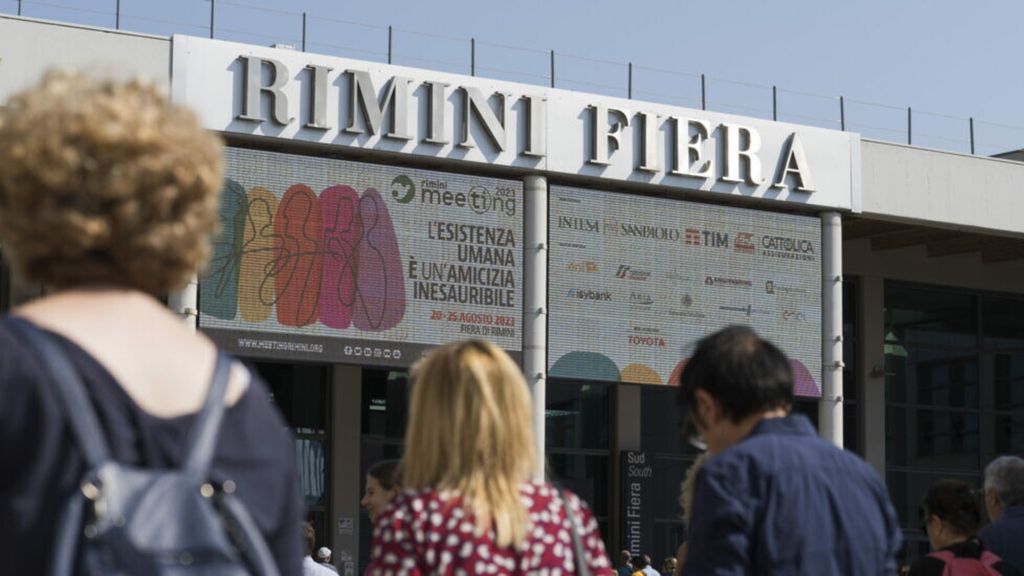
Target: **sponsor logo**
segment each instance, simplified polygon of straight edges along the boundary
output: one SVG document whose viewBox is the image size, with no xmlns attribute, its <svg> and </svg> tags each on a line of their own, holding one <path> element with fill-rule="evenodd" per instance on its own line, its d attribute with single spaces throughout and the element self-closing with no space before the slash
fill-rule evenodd
<svg viewBox="0 0 1024 576">
<path fill-rule="evenodd" d="M 517 201 L 515 188 L 499 187 L 493 191 L 484 186 L 472 186 L 468 192 L 456 192 L 448 189 L 448 182 L 443 180 L 422 179 L 419 184 L 419 198 L 421 204 L 465 207 L 480 215 L 492 212 L 500 212 L 512 217 L 517 211 Z M 398 175 L 391 182 L 391 195 L 399 204 L 409 204 L 417 197 L 417 184 L 406 175 Z"/>
<path fill-rule="evenodd" d="M 684 232 L 684 244 L 691 246 L 703 246 L 719 248 L 728 248 L 730 244 L 728 233 L 711 230 L 704 230 L 693 228 L 686 228 Z"/>
<path fill-rule="evenodd" d="M 796 321 L 806 321 L 806 316 L 804 312 L 798 310 L 794 310 L 784 309 L 781 313 L 782 320 L 787 321 L 795 320 Z"/>
<path fill-rule="evenodd" d="M 815 252 L 813 242 L 809 240 L 779 236 L 770 236 L 766 235 L 761 238 L 762 255 L 772 257 L 796 260 L 811 261 L 815 260 Z"/>
<path fill-rule="evenodd" d="M 714 276 L 707 276 L 704 281 L 705 285 L 712 286 L 747 288 L 752 288 L 752 281 L 749 280 Z"/>
<path fill-rule="evenodd" d="M 755 308 L 750 304 L 743 306 L 719 306 L 720 310 L 735 312 L 741 313 L 748 317 L 756 314 L 759 315 L 765 315 L 770 313 L 768 310 Z"/>
<path fill-rule="evenodd" d="M 783 294 L 799 294 L 804 295 L 808 293 L 808 290 L 804 288 L 794 287 L 779 284 L 771 280 L 765 282 L 765 292 L 770 295 Z"/>
<path fill-rule="evenodd" d="M 747 254 L 753 254 L 755 250 L 755 246 L 752 233 L 742 232 L 737 233 L 734 245 L 734 248 L 736 252 Z"/>
<path fill-rule="evenodd" d="M 598 291 L 587 289 L 572 288 L 568 290 L 567 295 L 568 298 L 597 301 L 612 301 L 611 291 Z"/>
<path fill-rule="evenodd" d="M 639 292 L 631 292 L 629 298 L 629 304 L 632 305 L 645 307 L 653 304 L 654 302 L 653 298 L 650 294 Z"/>
<path fill-rule="evenodd" d="M 664 338 L 657 336 L 627 335 L 628 343 L 633 346 L 652 347 L 662 348 L 666 346 Z"/>
<path fill-rule="evenodd" d="M 635 269 L 628 265 L 620 265 L 615 275 L 618 279 L 625 279 L 637 281 L 645 281 L 649 279 L 651 273 L 648 271 Z"/>
<path fill-rule="evenodd" d="M 701 319 L 705 318 L 705 314 L 698 308 L 693 310 L 694 298 L 689 294 L 685 294 L 679 298 L 679 302 L 682 307 L 681 309 L 673 310 L 668 311 L 670 316 Z"/>
<path fill-rule="evenodd" d="M 600 232 L 600 222 L 597 220 L 571 216 L 559 216 L 557 224 L 559 229 L 570 229 L 588 232 Z"/>
<path fill-rule="evenodd" d="M 579 261 L 575 262 L 572 262 L 567 265 L 567 270 L 571 272 L 588 273 L 596 273 L 599 271 L 598 264 L 592 261 Z"/>
<path fill-rule="evenodd" d="M 673 228 L 628 222 L 622 222 L 611 219 L 606 219 L 602 221 L 602 229 L 605 235 L 619 236 L 633 238 L 675 241 L 679 240 L 680 234 L 678 229 Z"/>
</svg>

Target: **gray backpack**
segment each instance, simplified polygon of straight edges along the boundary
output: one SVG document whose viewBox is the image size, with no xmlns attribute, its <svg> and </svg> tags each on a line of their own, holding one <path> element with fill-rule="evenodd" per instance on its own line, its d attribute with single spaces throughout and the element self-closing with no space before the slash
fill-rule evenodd
<svg viewBox="0 0 1024 576">
<path fill-rule="evenodd" d="M 85 459 L 86 471 L 77 490 L 70 494 L 58 523 L 51 574 L 55 576 L 84 575 L 208 576 L 279 575 L 278 568 L 263 538 L 243 503 L 233 495 L 234 485 L 229 481 L 216 484 L 209 481 L 210 466 L 223 413 L 231 359 L 219 351 L 212 382 L 202 410 L 196 418 L 180 469 L 147 469 L 114 462 L 96 415 L 78 375 L 53 337 L 25 320 L 12 317 L 12 325 L 37 354 L 52 375 L 55 386 L 47 391 L 64 413 Z"/>
</svg>

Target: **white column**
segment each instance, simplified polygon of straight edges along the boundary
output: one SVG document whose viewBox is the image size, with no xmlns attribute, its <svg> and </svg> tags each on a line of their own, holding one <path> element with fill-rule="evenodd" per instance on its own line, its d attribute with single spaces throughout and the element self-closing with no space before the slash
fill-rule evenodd
<svg viewBox="0 0 1024 576">
<path fill-rule="evenodd" d="M 196 276 L 192 276 L 184 288 L 177 292 L 174 292 L 168 295 L 168 307 L 174 312 L 182 317 L 187 327 L 195 332 L 197 328 L 198 303 L 198 281 Z"/>
<path fill-rule="evenodd" d="M 547 274 L 548 200 L 547 179 L 542 176 L 525 176 L 524 181 L 525 225 L 524 254 L 523 350 L 523 370 L 533 395 L 533 425 L 537 456 L 536 478 L 543 481 L 545 466 L 546 357 L 547 313 Z"/>
<path fill-rule="evenodd" d="M 822 395 L 819 405 L 819 434 L 839 447 L 843 447 L 843 352 L 842 329 L 843 325 L 842 252 L 842 232 L 841 217 L 838 212 L 825 212 L 820 215 L 822 223 L 822 360 Z"/>
</svg>

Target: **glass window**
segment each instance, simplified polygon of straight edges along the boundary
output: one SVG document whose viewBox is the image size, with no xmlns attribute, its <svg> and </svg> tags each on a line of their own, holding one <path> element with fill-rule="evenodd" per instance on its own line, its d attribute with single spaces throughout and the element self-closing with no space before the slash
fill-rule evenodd
<svg viewBox="0 0 1024 576">
<path fill-rule="evenodd" d="M 996 452 L 999 454 L 1012 453 L 1019 453 L 1024 451 L 1024 410 L 1019 410 L 1011 414 L 997 414 L 995 417 L 995 440 Z"/>
<path fill-rule="evenodd" d="M 0 247 L 0 313 L 6 312 L 9 308 L 11 304 L 10 281 L 10 274 L 3 253 L 2 247 Z"/>
<path fill-rule="evenodd" d="M 685 455 L 694 457 L 700 452 L 690 444 L 685 437 L 696 433 L 692 427 L 684 428 L 685 422 L 678 403 L 678 387 L 643 386 L 641 392 L 641 444 L 647 452 L 660 456 L 679 457 Z"/>
<path fill-rule="evenodd" d="M 984 346 L 989 349 L 1011 349 L 1024 350 L 1024 331 L 1021 324 L 1024 319 L 1024 298 L 1007 298 L 986 296 L 981 299 L 982 319 L 984 330 Z"/>
<path fill-rule="evenodd" d="M 979 414 L 974 411 L 933 410 L 890 406 L 886 413 L 887 429 L 886 455 L 888 463 L 896 465 L 948 470 L 977 470 L 980 466 Z"/>
<path fill-rule="evenodd" d="M 935 347 L 964 347 L 973 348 L 977 342 L 977 317 L 974 297 L 967 293 L 944 290 L 938 290 L 892 283 L 886 285 L 885 300 L 885 340 L 887 345 L 904 346 L 911 343 Z"/>
<path fill-rule="evenodd" d="M 947 349 L 933 349 L 913 346 L 900 347 L 899 351 L 889 351 L 886 355 L 886 379 L 888 400 L 892 402 L 947 407 L 963 407 L 976 408 L 979 404 L 979 373 L 977 352 L 953 352 Z"/>
<path fill-rule="evenodd" d="M 362 434 L 403 442 L 408 413 L 408 399 L 409 389 L 407 373 L 402 371 L 363 369 L 362 392 L 362 415 L 361 422 Z"/>
<path fill-rule="evenodd" d="M 1024 354 L 994 354 L 994 363 L 995 405 L 995 410 L 1006 410 L 1024 408 Z"/>
<path fill-rule="evenodd" d="M 590 505 L 597 518 L 607 518 L 610 512 L 609 505 L 611 470 L 609 457 L 605 455 L 587 455 L 564 453 L 547 453 L 548 475 L 551 479 L 575 493 Z"/>
<path fill-rule="evenodd" d="M 596 449 L 607 450 L 610 446 L 611 419 L 610 414 L 610 384 L 549 381 L 546 387 L 545 443 L 548 447 L 566 449 Z"/>
</svg>

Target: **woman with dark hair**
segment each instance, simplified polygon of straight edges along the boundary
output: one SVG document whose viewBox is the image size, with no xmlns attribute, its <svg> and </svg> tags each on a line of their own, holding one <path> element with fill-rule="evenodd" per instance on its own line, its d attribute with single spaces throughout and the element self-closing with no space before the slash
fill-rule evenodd
<svg viewBox="0 0 1024 576">
<path fill-rule="evenodd" d="M 1018 570 L 997 556 L 985 550 L 976 535 L 981 523 L 981 508 L 968 483 L 952 480 L 941 480 L 930 488 L 921 507 L 922 526 L 927 535 L 933 552 L 927 556 L 919 559 L 911 567 L 909 576 L 954 576 L 980 574 L 998 574 L 1004 576 L 1020 576 Z"/>
<path fill-rule="evenodd" d="M 400 491 L 399 470 L 399 460 L 383 460 L 372 465 L 367 472 L 364 496 L 360 502 L 361 506 L 367 509 L 371 524 L 375 522 L 376 518 L 397 495 Z"/>
</svg>

